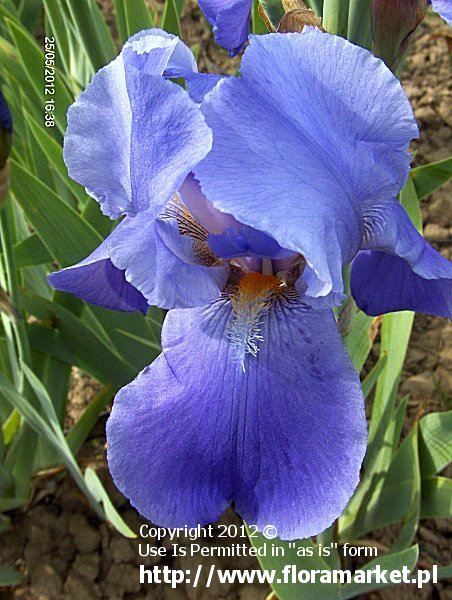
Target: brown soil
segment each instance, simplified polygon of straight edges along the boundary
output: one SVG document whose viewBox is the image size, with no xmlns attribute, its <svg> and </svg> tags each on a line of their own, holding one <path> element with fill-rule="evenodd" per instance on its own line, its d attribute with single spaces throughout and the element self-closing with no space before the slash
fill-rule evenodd
<svg viewBox="0 0 452 600">
<path fill-rule="evenodd" d="M 195 589 L 190 586 L 173 589 L 165 585 L 148 584 L 141 586 L 138 581 L 138 565 L 168 564 L 176 568 L 193 569 L 200 560 L 192 558 L 145 559 L 138 555 L 138 541 L 124 538 L 96 519 L 70 478 L 61 474 L 53 477 L 40 477 L 36 482 L 34 498 L 27 508 L 10 513 L 11 529 L 1 536 L 0 563 L 20 570 L 25 576 L 24 583 L 16 588 L 0 592 L 0 598 L 32 600 L 96 600 L 101 599 L 204 600 L 220 598 L 227 600 L 262 600 L 269 590 L 265 585 L 224 585 L 205 590 L 202 585 Z M 449 60 L 445 35 L 447 29 L 436 19 L 429 19 L 415 43 L 403 77 L 403 84 L 413 104 L 423 137 L 416 143 L 417 153 L 414 163 L 421 164 L 446 157 L 451 151 L 451 87 L 444 84 L 449 80 Z M 401 394 L 410 393 L 406 430 L 421 408 L 427 412 L 450 408 L 452 384 L 452 326 L 442 319 L 421 315 L 415 317 L 414 329 L 402 379 Z M 80 458 L 84 465 L 91 464 L 102 478 L 114 502 L 132 528 L 137 531 L 142 520 L 113 486 L 106 468 L 105 457 L 104 417 L 102 416 L 86 445 Z M 452 217 L 448 196 L 451 190 L 450 186 L 437 192 L 422 204 L 426 235 L 446 255 L 451 256 L 450 245 Z M 214 46 L 196 7 L 190 3 L 182 23 L 187 42 L 200 44 L 200 62 L 206 71 L 231 71 L 226 53 Z M 421 523 L 418 534 L 422 560 L 429 564 L 447 565 L 450 561 L 450 522 L 429 520 Z M 411 586 L 395 587 L 367 597 L 399 600 L 449 598 L 444 582 L 419 591 Z M 73 422 L 97 389 L 94 382 L 82 374 L 75 372 L 68 423 Z M 222 559 L 203 559 L 205 566 L 214 562 L 221 568 L 256 568 L 254 559 Z M 240 523 L 231 509 L 221 522 Z M 390 542 L 391 530 L 382 533 L 379 541 Z M 374 359 L 378 354 L 378 342 L 373 351 Z M 217 545 L 221 542 L 217 537 L 213 542 Z"/>
</svg>

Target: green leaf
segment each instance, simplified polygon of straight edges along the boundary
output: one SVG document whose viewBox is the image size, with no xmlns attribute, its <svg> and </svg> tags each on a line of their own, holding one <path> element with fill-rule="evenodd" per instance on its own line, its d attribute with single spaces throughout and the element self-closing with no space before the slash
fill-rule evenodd
<svg viewBox="0 0 452 600">
<path fill-rule="evenodd" d="M 347 37 L 352 42 L 357 45 L 370 50 L 372 42 L 371 15 L 370 5 L 371 7 L 371 0 L 349 0 L 349 11 Z"/>
<path fill-rule="evenodd" d="M 327 32 L 344 37 L 347 37 L 347 32 L 349 12 L 349 0 L 323 0 L 323 14 L 322 25 Z"/>
<path fill-rule="evenodd" d="M 323 0 L 308 0 L 304 3 L 308 6 L 307 7 L 312 9 L 318 17 L 322 17 L 323 11 Z"/>
<path fill-rule="evenodd" d="M 25 117 L 32 135 L 44 154 L 48 161 L 47 168 L 56 175 L 80 206 L 86 201 L 87 196 L 83 187 L 71 179 L 68 175 L 67 168 L 63 159 L 62 147 L 54 138 L 49 135 L 45 128 L 41 126 L 31 115 L 26 112 Z"/>
<path fill-rule="evenodd" d="M 42 7 L 42 0 L 21 0 L 20 5 L 18 12 L 22 23 L 27 30 L 33 31 L 36 26 L 40 16 Z"/>
<path fill-rule="evenodd" d="M 403 520 L 402 537 L 397 545 L 401 546 L 411 539 L 415 532 L 419 516 L 420 504 L 420 480 L 417 445 L 417 432 L 415 428 L 405 439 L 394 456 L 386 476 L 377 483 L 374 494 L 365 509 L 365 513 L 361 529 L 357 533 L 357 538 L 368 532 L 398 521 Z M 397 546 L 397 550 L 403 549 Z"/>
<path fill-rule="evenodd" d="M 4 16 L 9 18 L 19 23 L 20 21 L 16 6 L 14 5 L 13 0 L 3 0 L 2 4 L 0 4 L 0 16 Z"/>
<path fill-rule="evenodd" d="M 382 417 L 375 437 L 371 444 L 368 445 L 368 449 L 365 461 L 365 467 L 367 472 L 386 472 L 398 445 L 402 429 L 408 400 L 408 396 L 405 396 L 400 402 L 391 415 L 387 417 L 386 412 Z M 392 407 L 387 404 L 387 412 Z"/>
<path fill-rule="evenodd" d="M 152 340 L 149 340 L 137 335 L 136 335 L 124 330 L 118 329 L 117 332 L 128 338 L 138 342 L 144 346 L 145 346 L 160 353 L 161 351 L 161 344 Z"/>
<path fill-rule="evenodd" d="M 46 33 L 50 38 L 54 37 L 58 51 L 56 57 L 57 64 L 60 65 L 66 76 L 68 81 L 68 85 L 74 97 L 78 96 L 82 89 L 86 87 L 92 77 L 94 70 L 91 59 L 88 55 L 87 48 L 80 43 L 80 36 L 78 35 L 77 24 L 74 23 L 65 0 L 44 0 Z"/>
<path fill-rule="evenodd" d="M 127 525 L 116 510 L 96 473 L 92 468 L 88 467 L 85 472 L 85 481 L 88 488 L 97 501 L 103 505 L 107 521 L 120 533 L 124 536 L 130 538 L 136 538 L 137 536 Z"/>
<path fill-rule="evenodd" d="M 452 513 L 452 480 L 444 477 L 433 477 L 422 480 L 421 513 L 421 518 L 449 518 Z"/>
<path fill-rule="evenodd" d="M 452 157 L 436 162 L 414 168 L 411 172 L 411 178 L 412 178 L 418 199 L 421 200 L 433 193 L 436 190 L 449 181 L 452 177 Z"/>
<path fill-rule="evenodd" d="M 5 497 L 5 498 L 0 497 L 0 512 L 8 512 L 10 511 L 26 505 L 29 501 L 29 497 L 21 497 L 17 496 L 12 498 Z"/>
<path fill-rule="evenodd" d="M 116 350 L 117 354 L 134 367 L 136 374 L 156 358 L 161 351 L 160 337 L 161 325 L 151 324 L 140 312 L 130 313 L 124 313 L 93 306 L 88 306 L 82 318 L 92 329 L 96 328 L 105 339 L 108 345 Z"/>
<path fill-rule="evenodd" d="M 22 64 L 33 88 L 38 96 L 42 98 L 43 90 L 43 57 L 42 52 L 35 40 L 23 27 L 13 20 L 5 19 L 7 25 L 16 47 L 22 60 Z"/>
<path fill-rule="evenodd" d="M 77 356 L 69 347 L 58 330 L 49 328 L 49 327 L 34 323 L 28 323 L 27 330 L 30 346 L 34 352 L 38 352 L 56 359 L 69 365 L 80 366 L 77 360 Z"/>
<path fill-rule="evenodd" d="M 385 367 L 380 375 L 378 379 L 373 405 L 371 421 L 369 429 L 369 443 L 372 443 L 375 436 L 381 419 L 388 404 L 392 409 L 395 399 L 398 385 L 405 358 L 414 317 L 414 313 L 410 312 L 402 312 L 398 313 L 391 313 L 384 315 L 381 330 L 381 351 L 380 355 L 387 355 L 387 361 Z"/>
<path fill-rule="evenodd" d="M 101 212 L 99 204 L 93 198 L 86 196 L 84 207 L 82 211 L 82 218 L 87 222 L 100 234 L 102 238 L 106 238 L 111 233 L 114 226 L 112 220 Z"/>
<path fill-rule="evenodd" d="M 69 446 L 74 455 L 77 455 L 85 440 L 94 426 L 100 414 L 105 408 L 107 404 L 111 401 L 115 393 L 115 388 L 112 386 L 106 386 L 89 404 L 77 421 L 67 434 L 66 438 Z"/>
<path fill-rule="evenodd" d="M 446 567 L 440 567 L 438 570 L 438 579 L 447 579 L 452 578 L 452 565 L 450 565 Z"/>
<path fill-rule="evenodd" d="M 413 178 L 409 176 L 405 185 L 400 193 L 400 201 L 407 212 L 418 231 L 422 233 L 422 218 L 419 201 Z"/>
<path fill-rule="evenodd" d="M 377 433 L 371 445 L 369 445 L 364 465 L 364 476 L 357 490 L 338 521 L 338 534 L 340 540 L 356 539 L 372 529 L 369 519 L 369 507 L 374 506 L 378 501 L 380 492 L 395 452 L 402 428 L 407 401 L 405 397 L 391 416 L 391 405 L 386 405 L 385 411 L 378 426 Z"/>
<path fill-rule="evenodd" d="M 0 587 L 7 587 L 19 585 L 23 580 L 23 576 L 18 572 L 7 567 L 3 565 L 0 565 Z"/>
<path fill-rule="evenodd" d="M 419 462 L 419 426 L 416 422 L 413 429 L 402 444 L 400 450 L 402 450 L 403 446 L 409 442 L 411 447 L 408 453 L 411 462 L 410 467 L 413 480 L 411 492 L 412 494 L 410 508 L 408 512 L 403 519 L 402 526 L 396 540 L 392 545 L 392 551 L 400 551 L 409 547 L 413 540 L 417 530 L 420 516 L 421 504 L 421 478 Z M 391 470 L 390 468 L 385 485 L 390 481 Z M 402 472 L 400 472 L 400 477 L 402 476 Z"/>
<path fill-rule="evenodd" d="M 96 71 L 114 59 L 117 53 L 110 32 L 102 15 L 95 1 L 93 0 L 85 0 L 81 2 L 78 0 L 65 0 L 71 18 L 80 43 L 85 50 L 91 62 L 93 70 Z"/>
<path fill-rule="evenodd" d="M 36 143 L 32 134 L 29 122 L 24 118 L 27 113 L 25 107 L 26 103 L 25 99 L 22 107 L 21 116 L 26 132 L 22 139 L 28 146 L 30 159 L 27 163 L 26 168 L 32 173 L 44 184 L 53 189 L 54 185 L 54 179 L 47 159 L 40 146 Z"/>
<path fill-rule="evenodd" d="M 105 384 L 111 384 L 122 386 L 129 382 L 136 376 L 137 372 L 130 364 L 117 354 L 117 352 L 95 333 L 78 317 L 68 310 L 57 303 L 53 303 L 27 290 L 23 290 L 20 295 L 20 304 L 23 310 L 39 319 L 52 325 L 52 327 L 58 330 L 68 349 L 79 357 L 79 364 L 84 365 L 84 369 Z M 55 357 L 60 359 L 59 352 L 55 352 Z M 52 350 L 46 346 L 42 350 Z"/>
<path fill-rule="evenodd" d="M 179 13 L 177 7 L 175 0 L 166 0 L 164 10 L 161 21 L 160 27 L 166 31 L 174 34 L 180 37 L 181 33 Z"/>
<path fill-rule="evenodd" d="M 73 209 L 64 202 L 49 188 L 38 179 L 23 168 L 16 161 L 11 161 L 11 188 L 13 193 L 34 229 L 49 252 L 63 267 L 72 265 L 90 254 L 102 241 L 101 236 Z"/>
<path fill-rule="evenodd" d="M 13 45 L 0 36 L 0 57 L 2 68 L 2 72 L 4 75 L 9 74 L 12 80 L 17 84 L 19 89 L 35 98 L 35 93 L 33 85 L 22 67 L 19 55 Z M 13 108 L 10 103 L 10 108 Z"/>
<path fill-rule="evenodd" d="M 449 464 L 452 460 L 452 437 L 450 433 L 452 430 L 452 411 L 444 412 L 431 413 L 422 418 L 420 422 L 420 460 L 422 477 L 427 478 L 434 475 L 439 472 Z"/>
<path fill-rule="evenodd" d="M 365 400 L 369 395 L 376 383 L 378 378 L 387 362 L 387 355 L 383 353 L 379 358 L 377 362 L 373 367 L 362 383 L 362 388 Z"/>
<path fill-rule="evenodd" d="M 26 399 L 14 389 L 14 387 L 0 374 L 1 393 L 8 399 L 8 401 L 18 409 L 29 426 L 40 435 L 44 437 L 55 449 L 59 454 L 79 487 L 85 495 L 98 516 L 103 520 L 104 514 L 102 510 L 86 485 L 79 468 L 73 456 L 70 451 L 63 434 L 48 423 Z M 35 390 L 41 403 L 44 408 L 48 408 L 52 404 L 42 387 L 39 381 Z M 31 385 L 36 384 L 36 378 L 28 378 L 32 372 L 28 370 L 25 373 Z"/>
<path fill-rule="evenodd" d="M 44 10 L 47 25 L 46 30 L 47 37 L 54 37 L 56 42 L 56 46 L 58 50 L 57 57 L 60 60 L 66 75 L 70 78 L 70 51 L 68 37 L 70 34 L 70 27 L 68 27 L 68 20 L 66 12 L 60 0 L 43 0 Z"/>
<path fill-rule="evenodd" d="M 352 320 L 349 332 L 343 338 L 343 342 L 358 373 L 360 372 L 366 360 L 372 346 L 373 340 L 378 329 L 379 319 L 368 316 L 361 311 L 357 311 Z"/>
<path fill-rule="evenodd" d="M 121 44 L 124 44 L 126 40 L 134 34 L 144 29 L 148 29 L 154 27 L 154 22 L 151 14 L 145 0 L 114 0 L 116 17 Z"/>
<path fill-rule="evenodd" d="M 37 234 L 34 234 L 18 243 L 14 246 L 14 251 L 17 269 L 19 269 L 35 265 L 50 263 L 52 260 L 52 256 Z"/>
<path fill-rule="evenodd" d="M 25 375 L 36 395 L 43 411 L 47 418 L 46 420 L 57 436 L 61 433 L 61 426 L 51 399 L 49 396 L 47 391 L 31 369 L 24 363 L 22 363 L 22 368 Z"/>
<path fill-rule="evenodd" d="M 11 444 L 10 443 L 20 426 L 20 413 L 14 409 L 10 414 L 7 420 L 3 423 L 2 428 L 2 436 L 5 445 Z"/>
<path fill-rule="evenodd" d="M 50 397 L 52 398 L 52 403 L 60 426 L 64 427 L 71 374 L 73 365 L 69 365 L 64 361 L 48 356 L 44 356 L 44 360 L 42 365 L 42 369 L 36 372 L 41 380 Z"/>
<path fill-rule="evenodd" d="M 7 468 L 3 466 L 0 461 L 0 496 L 10 496 L 14 495 L 15 487 L 15 481 L 12 475 Z M 2 459 L 3 462 L 3 456 Z"/>
<path fill-rule="evenodd" d="M 393 570 L 402 571 L 403 567 L 407 567 L 411 574 L 413 571 L 417 562 L 419 552 L 417 544 L 400 552 L 388 554 L 377 558 L 364 565 L 360 570 L 364 570 L 368 571 L 374 569 L 378 566 L 383 570 L 387 569 L 388 571 Z M 360 597 L 364 594 L 379 589 L 396 585 L 392 583 L 381 583 L 377 582 L 369 583 L 356 582 L 343 586 L 341 597 L 344 600 L 352 598 Z"/>
</svg>

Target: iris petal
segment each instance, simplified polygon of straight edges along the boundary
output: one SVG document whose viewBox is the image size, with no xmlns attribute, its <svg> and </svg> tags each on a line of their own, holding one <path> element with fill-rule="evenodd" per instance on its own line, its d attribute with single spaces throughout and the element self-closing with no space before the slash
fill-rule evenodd
<svg viewBox="0 0 452 600">
<path fill-rule="evenodd" d="M 165 68 L 174 66 L 178 61 L 186 69 L 190 63 L 185 47 L 178 39 L 156 30 L 151 30 L 133 37 L 118 58 L 97 73 L 90 84 L 68 111 L 68 126 L 65 138 L 64 157 L 71 177 L 83 185 L 100 204 L 103 212 L 112 218 L 117 218 L 123 214 L 133 215 L 151 206 L 155 217 L 171 194 L 175 192 L 193 166 L 210 150 L 211 134 L 196 106 L 183 89 L 161 77 Z"/>
<path fill-rule="evenodd" d="M 218 256 L 227 259 L 238 257 L 265 257 L 273 259 L 281 259 L 295 257 L 296 253 L 284 249 L 271 237 L 246 225 L 240 225 L 238 229 L 230 227 L 220 234 L 208 235 L 208 243 L 213 252 Z"/>
<path fill-rule="evenodd" d="M 252 5 L 252 0 L 199 0 L 199 5 L 213 28 L 215 40 L 217 44 L 229 50 L 230 56 L 233 56 L 240 51 L 247 39 Z"/>
<path fill-rule="evenodd" d="M 199 183 L 193 175 L 189 174 L 178 191 L 185 205 L 196 220 L 199 223 L 210 233 L 218 234 L 223 232 L 227 227 L 236 227 L 239 223 L 232 215 L 222 212 L 215 208 L 202 192 Z"/>
<path fill-rule="evenodd" d="M 407 262 L 395 256 L 377 251 L 364 251 L 359 253 L 352 264 L 351 275 L 351 291 L 358 306 L 366 313 L 373 316 L 397 311 L 408 310 L 444 317 L 452 318 L 452 279 L 427 279 L 417 275 Z"/>
<path fill-rule="evenodd" d="M 368 314 L 375 315 L 401 310 L 410 310 L 452 318 L 452 263 L 443 257 L 418 233 L 402 205 L 393 199 L 365 213 L 366 232 L 362 247 L 364 251 L 359 253 L 353 262 L 351 272 L 351 291 L 359 307 Z"/>
<path fill-rule="evenodd" d="M 229 338 L 232 315 L 230 301 L 223 300 L 203 308 L 169 311 L 163 329 L 163 354 L 117 395 L 107 429 L 109 466 L 116 484 L 142 514 L 154 522 L 166 527 L 191 526 L 216 520 L 234 499 L 240 516 L 261 529 L 268 524 L 276 525 L 280 538 L 293 539 L 314 535 L 325 529 L 340 515 L 359 480 L 359 472 L 366 446 L 366 423 L 359 380 L 344 348 L 332 314 L 328 311 L 312 311 L 295 302 L 277 303 L 263 316 L 260 349 L 255 356 L 247 355 L 243 371 Z"/>
<path fill-rule="evenodd" d="M 356 255 L 362 235 L 362 210 L 381 202 L 400 189 L 409 171 L 408 143 L 418 132 L 409 102 L 400 84 L 382 62 L 367 51 L 339 38 L 309 28 L 302 34 L 274 34 L 252 37 L 244 56 L 239 78 L 232 77 L 218 83 L 201 106 L 214 135 L 212 151 L 194 170 L 204 192 L 217 208 L 233 215 L 240 221 L 271 235 L 283 246 L 303 254 L 313 273 L 307 293 L 314 297 L 342 291 L 342 266 Z"/>
<path fill-rule="evenodd" d="M 139 70 L 151 75 L 162 75 L 166 76 L 166 73 L 174 69 L 184 69 L 187 71 L 197 71 L 196 61 L 192 52 L 178 37 L 163 30 L 155 28 L 141 31 L 131 37 L 124 46 L 124 60 L 127 67 L 134 66 Z"/>
<path fill-rule="evenodd" d="M 130 312 L 139 310 L 145 314 L 148 308 L 147 301 L 139 291 L 126 280 L 124 271 L 115 267 L 110 260 L 108 249 L 111 240 L 118 232 L 123 225 L 119 225 L 113 234 L 108 238 L 88 257 L 79 263 L 49 275 L 48 281 L 54 288 L 74 295 L 92 304 L 115 310 Z"/>
<path fill-rule="evenodd" d="M 196 102 L 201 103 L 206 95 L 217 85 L 217 83 L 227 77 L 222 75 L 201 73 L 187 73 L 182 74 L 186 81 L 187 89 L 191 98 Z"/>
<path fill-rule="evenodd" d="M 145 296 L 149 304 L 165 308 L 183 308 L 203 305 L 218 297 L 226 282 L 230 268 L 225 265 L 207 264 L 211 257 L 205 254 L 206 248 L 187 235 L 180 235 L 177 222 L 173 219 L 152 221 L 145 211 L 128 221 L 110 246 L 109 252 L 113 263 L 120 269 L 125 270 L 127 280 Z"/>
</svg>

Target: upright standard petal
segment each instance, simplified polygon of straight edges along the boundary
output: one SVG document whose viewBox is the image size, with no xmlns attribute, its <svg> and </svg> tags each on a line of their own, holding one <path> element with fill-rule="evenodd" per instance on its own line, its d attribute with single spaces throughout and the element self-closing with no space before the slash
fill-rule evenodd
<svg viewBox="0 0 452 600">
<path fill-rule="evenodd" d="M 196 220 L 199 223 L 210 233 L 215 234 L 219 234 L 229 227 L 236 227 L 240 224 L 232 215 L 222 212 L 214 207 L 202 192 L 199 183 L 191 173 L 187 177 L 179 190 L 180 196 L 187 208 Z"/>
<path fill-rule="evenodd" d="M 219 83 L 203 102 L 202 109 L 214 135 L 212 151 L 194 170 L 204 192 L 217 208 L 233 215 L 242 222 L 271 235 L 283 246 L 303 254 L 311 270 L 307 294 L 314 297 L 342 291 L 342 266 L 356 255 L 362 235 L 362 210 L 381 202 L 401 188 L 409 171 L 409 142 L 418 132 L 409 102 L 399 82 L 380 60 L 367 51 L 339 38 L 308 28 L 301 34 L 272 34 L 252 37 L 244 56 L 239 78 L 232 77 Z"/>
<path fill-rule="evenodd" d="M 242 518 L 261 529 L 269 524 L 275 525 L 281 539 L 295 539 L 317 534 L 329 526 L 341 513 L 359 481 L 359 473 L 366 446 L 366 423 L 359 380 L 344 348 L 331 311 L 311 311 L 293 300 L 275 302 L 245 335 L 250 343 L 259 344 L 259 351 L 246 353 L 239 361 L 242 327 L 251 326 L 252 317 L 232 309 L 230 300 L 220 300 L 205 308 L 169 311 L 162 332 L 163 354 L 117 395 L 107 427 L 109 468 L 118 487 L 144 516 L 165 527 L 193 526 L 216 520 L 233 500 Z"/>
<path fill-rule="evenodd" d="M 351 291 L 359 307 L 368 314 L 375 315 L 402 310 L 409 310 L 452 318 L 452 263 L 443 257 L 418 233 L 401 204 L 393 199 L 365 213 L 365 234 L 362 245 L 364 251 L 359 253 L 353 262 L 351 272 Z"/>
<path fill-rule="evenodd" d="M 151 75 L 162 75 L 166 77 L 169 73 L 175 69 L 182 69 L 188 72 L 197 72 L 197 66 L 196 61 L 192 52 L 178 37 L 163 30 L 155 28 L 141 31 L 132 36 L 125 44 L 123 49 L 124 57 L 128 67 L 133 65 L 139 70 Z"/>
<path fill-rule="evenodd" d="M 114 266 L 110 259 L 108 249 L 111 239 L 116 237 L 124 225 L 120 224 L 116 230 L 88 257 L 79 263 L 49 275 L 48 281 L 55 289 L 72 294 L 92 304 L 115 310 L 128 312 L 139 311 L 146 313 L 148 308 L 148 304 L 145 298 L 134 286 L 127 282 L 124 271 Z"/>
<path fill-rule="evenodd" d="M 216 43 L 221 46 L 228 49 L 231 57 L 239 52 L 247 40 L 252 4 L 252 0 L 199 0 L 199 5 L 208 20 L 212 26 Z"/>
<path fill-rule="evenodd" d="M 68 111 L 68 126 L 65 138 L 64 156 L 70 176 L 84 186 L 89 194 L 100 203 L 102 211 L 113 219 L 125 214 L 132 215 L 149 207 L 155 217 L 172 193 L 176 191 L 194 165 L 206 155 L 211 145 L 211 133 L 197 107 L 182 88 L 161 78 L 166 68 L 173 68 L 176 64 L 188 70 L 191 63 L 187 55 L 188 49 L 176 38 L 158 30 L 150 30 L 133 37 L 125 46 L 120 56 L 97 73 L 90 84 Z"/>
</svg>

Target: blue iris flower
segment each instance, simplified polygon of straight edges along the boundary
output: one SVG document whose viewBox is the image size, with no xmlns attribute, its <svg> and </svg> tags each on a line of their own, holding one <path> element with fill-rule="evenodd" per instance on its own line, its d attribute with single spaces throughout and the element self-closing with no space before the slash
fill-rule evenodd
<svg viewBox="0 0 452 600">
<path fill-rule="evenodd" d="M 241 50 L 247 39 L 252 6 L 252 0 L 199 0 L 198 3 L 205 15 L 207 19 L 212 26 L 216 43 L 221 46 L 228 49 L 230 56 L 234 56 Z"/>
<path fill-rule="evenodd" d="M 253 36 L 238 77 L 209 79 L 198 74 L 190 52 L 178 39 L 154 29 L 134 37 L 115 61 L 100 71 L 69 111 L 64 156 L 72 177 L 83 184 L 110 217 L 126 216 L 106 240 L 87 260 L 50 276 L 51 283 L 88 301 L 119 310 L 146 310 L 147 303 L 170 309 L 162 330 L 162 355 L 117 394 L 107 428 L 109 466 L 116 484 L 143 515 L 166 528 L 215 521 L 232 501 L 243 518 L 259 527 L 274 524 L 283 540 L 319 534 L 340 515 L 356 487 L 366 446 L 366 421 L 359 379 L 345 350 L 331 308 L 343 300 L 342 266 L 353 260 L 352 287 L 357 303 L 371 314 L 406 308 L 450 316 L 451 265 L 423 240 L 395 198 L 409 174 L 409 141 L 419 133 L 409 103 L 398 81 L 378 58 L 342 39 L 308 28 L 303 34 Z M 184 72 L 192 98 L 175 84 L 164 79 Z"/>
</svg>

